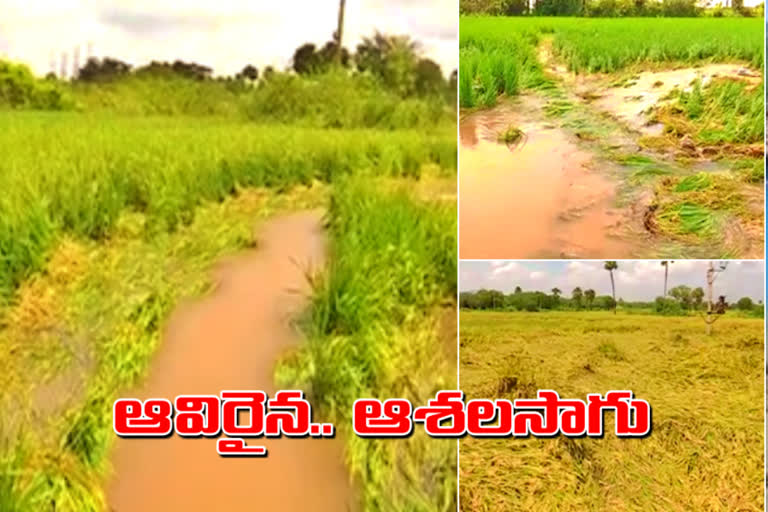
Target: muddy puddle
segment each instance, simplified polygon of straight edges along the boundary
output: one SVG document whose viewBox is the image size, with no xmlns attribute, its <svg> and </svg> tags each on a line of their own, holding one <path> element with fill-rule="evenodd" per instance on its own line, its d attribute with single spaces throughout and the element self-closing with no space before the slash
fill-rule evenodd
<svg viewBox="0 0 768 512">
<path fill-rule="evenodd" d="M 464 118 L 460 124 L 461 153 L 460 192 L 460 218 L 461 258 L 470 259 L 495 258 L 585 258 L 620 257 L 630 255 L 634 249 L 621 234 L 621 227 L 625 220 L 621 212 L 614 207 L 616 200 L 616 184 L 600 171 L 603 164 L 596 162 L 590 154 L 580 149 L 564 131 L 545 122 L 531 121 L 529 116 L 519 113 L 525 107 L 526 97 L 522 97 L 518 103 L 501 105 L 493 110 L 478 112 Z M 523 131 L 523 137 L 513 144 L 498 143 L 498 134 L 503 132 L 511 125 Z"/>
<path fill-rule="evenodd" d="M 225 389 L 255 389 L 274 394 L 273 367 L 278 355 L 301 341 L 290 320 L 304 307 L 308 289 L 304 271 L 322 263 L 325 251 L 320 212 L 305 212 L 282 217 L 264 225 L 258 234 L 258 249 L 235 258 L 222 265 L 215 276 L 217 287 L 209 297 L 181 307 L 172 315 L 146 384 L 131 396 L 172 398 L 180 394 L 216 394 Z M 108 489 L 109 508 L 116 512 L 183 510 L 344 511 L 356 509 L 343 458 L 343 443 L 338 439 L 260 439 L 258 444 L 268 447 L 268 458 L 223 458 L 216 454 L 216 439 L 184 439 L 173 436 L 167 439 L 118 439 L 113 453 L 114 475 Z"/>
<path fill-rule="evenodd" d="M 633 129 L 645 135 L 658 136 L 664 131 L 661 124 L 649 122 L 648 114 L 657 105 L 663 102 L 673 90 L 690 91 L 694 80 L 700 80 L 703 87 L 707 85 L 714 79 L 721 78 L 743 81 L 757 86 L 761 80 L 759 73 L 737 64 L 710 64 L 702 67 L 638 73 L 620 85 L 598 87 L 588 93 L 593 105 L 598 109 L 609 113 Z M 585 86 L 589 89 L 589 78 Z"/>
</svg>

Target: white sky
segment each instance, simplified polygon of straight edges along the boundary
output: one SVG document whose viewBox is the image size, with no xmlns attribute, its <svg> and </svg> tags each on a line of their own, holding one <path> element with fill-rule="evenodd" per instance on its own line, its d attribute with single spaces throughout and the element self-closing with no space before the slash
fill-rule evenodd
<svg viewBox="0 0 768 512">
<path fill-rule="evenodd" d="M 337 25 L 338 0 L 187 0 L 171 2 L 166 0 L 0 0 L 0 53 L 29 64 L 39 75 L 48 72 L 51 51 L 72 53 L 73 47 L 93 42 L 96 56 L 114 56 L 138 66 L 152 60 L 191 60 L 212 67 L 217 74 L 230 74 L 238 71 L 249 62 L 262 69 L 269 64 L 281 68 L 289 64 L 294 50 L 305 42 L 323 43 L 329 40 Z M 446 75 L 458 66 L 458 12 L 456 0 L 347 0 L 345 31 L 345 47 L 354 48 L 361 37 L 373 34 L 374 28 L 389 34 L 407 34 L 422 44 L 423 54 L 439 63 Z"/>
<path fill-rule="evenodd" d="M 584 289 L 593 288 L 598 295 L 611 295 L 610 278 L 601 261 L 542 262 L 492 261 L 461 261 L 460 266 L 460 287 L 461 291 L 476 290 L 482 288 L 499 290 L 509 293 L 517 286 L 529 291 L 548 291 L 555 287 L 561 289 L 564 295 L 569 296 L 574 287 L 578 286 Z M 664 270 L 657 260 L 618 261 L 619 268 L 615 272 L 617 296 L 628 300 L 651 300 L 663 294 Z M 718 276 L 714 286 L 715 295 L 725 295 L 728 301 L 733 302 L 746 295 L 756 301 L 764 298 L 764 263 L 760 261 L 731 261 L 726 270 Z M 678 260 L 669 266 L 668 290 L 677 285 L 705 288 L 707 261 Z"/>
</svg>

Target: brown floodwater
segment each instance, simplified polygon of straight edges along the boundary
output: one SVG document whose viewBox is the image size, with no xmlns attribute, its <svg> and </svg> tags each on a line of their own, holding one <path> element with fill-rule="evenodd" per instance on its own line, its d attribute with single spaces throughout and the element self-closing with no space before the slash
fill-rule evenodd
<svg viewBox="0 0 768 512">
<path fill-rule="evenodd" d="M 615 183 L 600 172 L 598 163 L 561 130 L 544 122 L 527 120 L 520 112 L 526 99 L 522 98 L 521 103 L 503 104 L 494 109 L 475 113 L 463 119 L 460 124 L 460 257 L 467 259 L 505 258 L 516 259 L 578 257 L 590 258 L 621 257 L 630 253 L 631 247 L 619 235 L 623 217 L 615 207 Z M 511 125 L 520 128 L 525 135 L 518 143 L 511 145 L 497 142 L 498 135 Z"/>
<path fill-rule="evenodd" d="M 289 215 L 272 221 L 260 228 L 257 249 L 227 261 L 216 271 L 216 290 L 207 298 L 181 306 L 172 316 L 145 385 L 133 395 L 143 399 L 154 397 L 171 399 L 180 394 L 217 394 L 223 390 L 251 389 L 274 394 L 273 367 L 280 354 L 301 341 L 290 320 L 303 308 L 309 290 L 305 274 L 309 267 L 322 264 L 326 250 L 320 212 L 313 211 Z M 118 439 L 113 453 L 114 475 L 108 487 L 110 509 L 117 512 L 184 510 L 191 511 L 225 510 L 230 511 L 344 511 L 357 509 L 343 458 L 343 445 L 340 439 L 254 439 L 249 443 L 267 446 L 268 458 L 222 458 L 216 453 L 216 439 L 193 439 L 174 436 L 166 439 Z"/>
</svg>

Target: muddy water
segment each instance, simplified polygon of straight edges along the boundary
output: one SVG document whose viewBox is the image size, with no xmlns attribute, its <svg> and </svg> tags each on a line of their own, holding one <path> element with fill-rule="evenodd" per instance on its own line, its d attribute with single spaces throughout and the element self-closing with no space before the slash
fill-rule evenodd
<svg viewBox="0 0 768 512">
<path fill-rule="evenodd" d="M 649 124 L 647 113 L 674 90 L 691 90 L 693 81 L 699 79 L 704 86 L 715 78 L 727 78 L 757 85 L 761 79 L 760 74 L 736 64 L 710 64 L 702 67 L 640 73 L 626 84 L 622 86 L 601 88 L 594 91 L 597 98 L 594 102 L 594 106 L 601 110 L 609 112 L 628 125 L 646 135 L 659 135 L 663 128 L 660 124 Z"/>
<path fill-rule="evenodd" d="M 504 104 L 492 110 L 475 113 L 462 120 L 460 127 L 460 233 L 462 258 L 504 258 L 619 257 L 630 253 L 629 245 L 618 236 L 622 216 L 614 209 L 616 185 L 597 169 L 598 165 L 589 154 L 583 151 L 561 130 L 542 122 L 529 120 L 533 117 L 521 112 L 526 101 L 525 97 L 516 105 Z M 520 128 L 525 135 L 522 141 L 511 146 L 497 142 L 498 133 L 503 132 L 510 125 Z"/>
<path fill-rule="evenodd" d="M 274 393 L 273 370 L 276 357 L 300 340 L 289 321 L 302 307 L 308 290 L 304 272 L 308 267 L 322 264 L 325 248 L 319 211 L 290 215 L 273 221 L 259 231 L 258 249 L 227 262 L 219 269 L 216 278 L 218 285 L 214 293 L 201 301 L 185 305 L 173 314 L 146 385 L 135 394 L 141 397 L 174 397 L 179 394 L 216 394 L 225 389 L 256 389 Z M 111 509 L 117 512 L 184 510 L 342 511 L 355 509 L 343 461 L 343 446 L 338 439 L 253 439 L 268 449 L 268 458 L 221 458 L 216 454 L 216 439 L 184 439 L 174 436 L 164 440 L 120 439 L 116 444 L 113 460 L 115 474 L 107 493 Z"/>
</svg>

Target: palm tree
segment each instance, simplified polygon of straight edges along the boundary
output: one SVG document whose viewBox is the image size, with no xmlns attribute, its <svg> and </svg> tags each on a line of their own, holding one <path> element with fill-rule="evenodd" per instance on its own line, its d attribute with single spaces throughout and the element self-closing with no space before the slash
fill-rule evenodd
<svg viewBox="0 0 768 512">
<path fill-rule="evenodd" d="M 335 58 L 337 64 L 341 64 L 343 48 L 342 44 L 343 40 L 343 31 L 345 10 L 345 6 L 346 0 L 340 0 L 340 4 L 338 16 L 338 26 L 336 34 L 336 54 Z"/>
<path fill-rule="evenodd" d="M 559 297 L 562 292 L 561 290 L 555 287 L 551 291 L 553 295 L 555 298 L 559 298 Z"/>
<path fill-rule="evenodd" d="M 614 270 L 618 269 L 618 265 L 616 261 L 605 261 L 604 269 L 608 271 L 610 275 L 612 289 L 612 293 L 614 309 L 614 314 L 616 314 L 616 305 L 615 284 L 613 272 Z"/>
<path fill-rule="evenodd" d="M 675 263 L 672 261 L 662 261 L 661 264 L 665 269 L 664 286 L 664 292 L 663 296 L 666 297 L 667 295 L 668 273 L 668 268 L 670 264 Z"/>
</svg>

